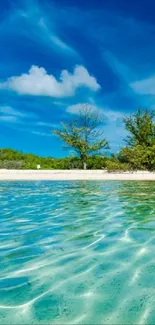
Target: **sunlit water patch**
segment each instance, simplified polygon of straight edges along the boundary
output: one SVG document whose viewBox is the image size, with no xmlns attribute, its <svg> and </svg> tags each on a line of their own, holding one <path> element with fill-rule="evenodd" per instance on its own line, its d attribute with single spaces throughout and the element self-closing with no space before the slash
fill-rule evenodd
<svg viewBox="0 0 155 325">
<path fill-rule="evenodd" d="M 114 182 L 77 181 L 73 182 L 0 182 L 0 189 L 0 324 L 117 324 L 155 324 L 155 182 Z"/>
</svg>

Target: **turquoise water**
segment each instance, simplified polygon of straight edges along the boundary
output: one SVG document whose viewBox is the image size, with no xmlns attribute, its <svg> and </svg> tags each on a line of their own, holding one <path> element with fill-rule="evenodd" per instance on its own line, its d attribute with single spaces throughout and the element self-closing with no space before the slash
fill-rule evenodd
<svg viewBox="0 0 155 325">
<path fill-rule="evenodd" d="M 0 182 L 0 189 L 0 324 L 151 324 L 155 324 L 155 182 L 113 182 L 78 181 L 74 182 Z"/>
</svg>

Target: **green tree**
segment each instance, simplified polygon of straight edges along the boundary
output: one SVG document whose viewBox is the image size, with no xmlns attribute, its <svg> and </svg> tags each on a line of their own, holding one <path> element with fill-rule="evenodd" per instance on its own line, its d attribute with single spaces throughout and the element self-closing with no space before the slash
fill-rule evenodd
<svg viewBox="0 0 155 325">
<path fill-rule="evenodd" d="M 148 169 L 148 157 L 147 150 L 144 146 L 138 145 L 136 145 L 136 146 L 132 148 L 130 147 L 125 147 L 120 151 L 118 155 L 118 159 L 120 162 L 121 163 L 130 165 L 131 169 L 136 170 L 143 170 Z"/>
<path fill-rule="evenodd" d="M 131 169 L 129 164 L 125 163 L 122 163 L 117 160 L 118 161 L 114 160 L 116 161 L 110 159 L 108 160 L 107 160 L 106 164 L 106 168 L 108 171 L 109 172 L 114 172 L 118 171 L 119 172 L 123 172 L 127 171 Z"/>
<path fill-rule="evenodd" d="M 129 134 L 126 140 L 128 146 L 122 149 L 119 154 L 118 158 L 121 163 L 128 163 L 134 169 L 146 169 L 151 170 L 155 169 L 155 124 L 154 122 L 155 112 L 147 110 L 143 111 L 138 109 L 136 113 L 129 117 L 124 118 L 125 127 Z"/>
<path fill-rule="evenodd" d="M 109 148 L 107 140 L 103 136 L 103 130 L 101 130 L 102 121 L 97 111 L 95 111 L 91 106 L 87 105 L 81 105 L 81 109 L 79 111 L 78 117 L 74 120 L 73 120 L 68 123 L 61 123 L 62 127 L 59 129 L 51 131 L 56 135 L 68 146 L 66 147 L 72 148 L 80 158 L 83 164 L 83 168 L 86 169 L 88 157 L 95 153 L 101 153 L 101 150 Z"/>
<path fill-rule="evenodd" d="M 129 134 L 126 140 L 127 144 L 131 147 L 133 147 L 137 145 L 141 145 L 145 147 L 151 146 L 155 144 L 155 126 L 154 122 L 155 112 L 153 111 L 145 110 L 144 112 L 140 109 L 138 109 L 136 113 L 129 117 L 125 117 L 124 119 L 125 127 Z"/>
</svg>

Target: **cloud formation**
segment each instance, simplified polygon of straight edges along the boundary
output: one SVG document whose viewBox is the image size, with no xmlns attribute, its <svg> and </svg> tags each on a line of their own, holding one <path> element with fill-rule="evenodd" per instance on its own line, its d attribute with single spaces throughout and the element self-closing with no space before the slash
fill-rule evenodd
<svg viewBox="0 0 155 325">
<path fill-rule="evenodd" d="M 83 107 L 87 105 L 86 103 L 80 103 L 72 105 L 71 105 L 67 107 L 66 112 L 73 114 L 74 114 L 78 115 L 80 112 L 82 108 Z M 94 111 L 98 110 L 97 106 L 96 106 L 93 104 L 88 104 L 88 108 L 89 107 Z"/>
<path fill-rule="evenodd" d="M 93 111 L 97 111 L 99 114 L 112 122 L 116 122 L 118 119 L 121 120 L 123 119 L 124 115 L 123 113 L 118 111 L 114 111 L 110 109 L 108 109 L 102 108 L 94 104 L 87 104 L 89 108 L 90 107 L 92 110 Z M 79 114 L 82 108 L 82 106 L 85 106 L 86 104 L 87 103 L 79 103 L 77 104 L 71 105 L 67 107 L 66 112 L 73 114 Z"/>
<path fill-rule="evenodd" d="M 35 26 L 38 36 L 38 40 L 39 38 L 43 43 L 47 43 L 50 45 L 51 41 L 54 46 L 55 46 L 60 50 L 67 52 L 67 54 L 72 54 L 77 55 L 76 51 L 71 47 L 67 44 L 57 35 L 49 28 L 49 23 L 48 25 L 47 19 L 46 19 L 42 17 L 39 20 L 39 21 Z M 32 33 L 34 33 L 33 29 L 32 28 Z"/>
<path fill-rule="evenodd" d="M 21 112 L 17 111 L 13 108 L 10 106 L 0 106 L 0 121 L 10 123 L 15 123 L 19 121 L 19 118 L 23 117 L 23 114 Z"/>
<path fill-rule="evenodd" d="M 35 131 L 31 131 L 31 133 L 36 135 L 39 136 L 46 136 L 50 137 L 53 135 L 50 133 L 43 132 Z"/>
<path fill-rule="evenodd" d="M 7 122 L 11 123 L 9 122 L 13 123 L 17 122 L 17 118 L 15 116 L 9 115 L 4 116 L 6 115 L 2 116 L 0 116 L 0 122 L 3 121 L 1 122 L 6 122 L 9 123 Z"/>
<path fill-rule="evenodd" d="M 16 92 L 22 95 L 22 94 L 38 96 L 49 96 L 57 98 L 72 96 L 75 94 L 76 89 L 82 87 L 86 87 L 93 91 L 97 91 L 100 87 L 95 77 L 91 76 L 87 70 L 84 66 L 76 66 L 73 72 L 74 73 L 70 73 L 66 70 L 62 70 L 59 80 L 56 79 L 53 75 L 49 75 L 46 70 L 42 67 L 35 66 L 33 65 L 30 69 L 28 73 L 25 73 L 19 76 L 14 76 L 9 78 L 5 81 L 0 83 L 0 89 L 8 89 Z"/>
<path fill-rule="evenodd" d="M 23 117 L 27 116 L 27 115 L 19 111 L 14 109 L 13 107 L 9 106 L 0 106 L 0 114 L 11 115 L 9 116 L 19 117 Z"/>
<path fill-rule="evenodd" d="M 131 87 L 137 94 L 144 95 L 155 95 L 155 75 L 154 75 L 150 77 L 142 80 L 131 83 Z"/>
<path fill-rule="evenodd" d="M 0 121 L 4 122 L 13 123 L 24 124 L 26 123 L 26 125 L 29 118 L 34 120 L 35 122 L 36 116 L 34 113 L 30 112 L 22 112 L 10 106 L 4 105 L 5 106 L 0 106 Z M 26 122 L 25 121 L 26 119 Z"/>
</svg>

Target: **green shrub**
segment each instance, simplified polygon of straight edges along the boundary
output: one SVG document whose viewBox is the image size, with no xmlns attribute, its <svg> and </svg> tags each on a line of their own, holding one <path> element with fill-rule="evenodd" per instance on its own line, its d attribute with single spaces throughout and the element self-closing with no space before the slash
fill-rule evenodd
<svg viewBox="0 0 155 325">
<path fill-rule="evenodd" d="M 129 164 L 125 163 L 121 163 L 118 161 L 111 161 L 110 158 L 108 162 L 107 160 L 106 170 L 107 168 L 108 172 L 113 172 L 118 171 L 123 172 L 131 170 L 131 166 Z"/>
</svg>

